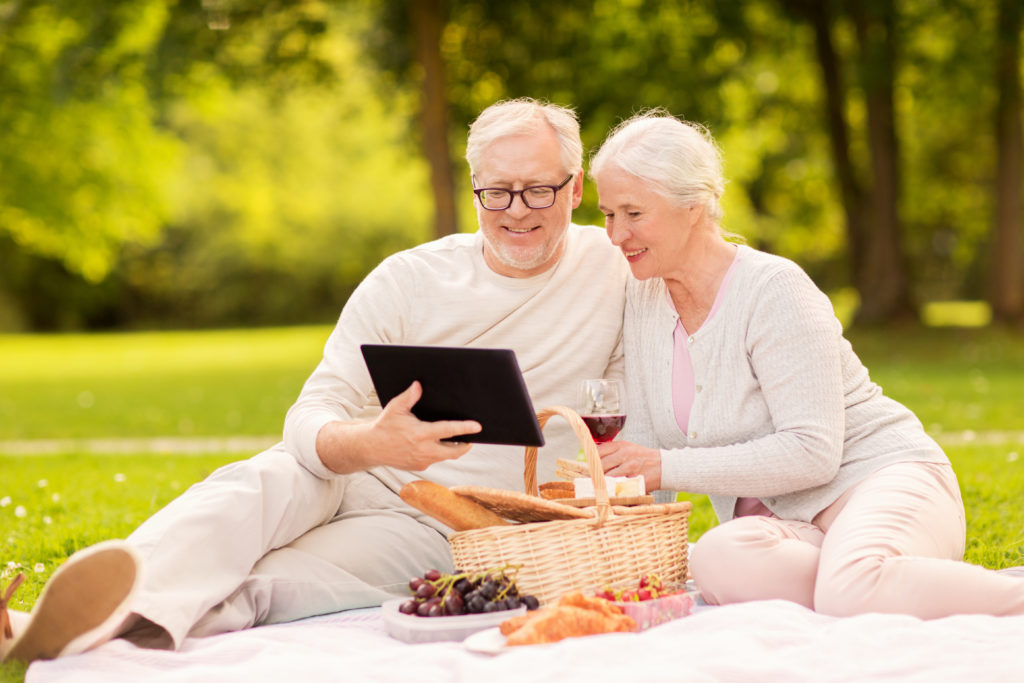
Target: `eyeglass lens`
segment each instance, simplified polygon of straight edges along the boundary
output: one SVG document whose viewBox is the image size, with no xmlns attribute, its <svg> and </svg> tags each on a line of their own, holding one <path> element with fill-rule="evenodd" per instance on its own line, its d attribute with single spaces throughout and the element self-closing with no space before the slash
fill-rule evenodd
<svg viewBox="0 0 1024 683">
<path fill-rule="evenodd" d="M 554 203 L 555 195 L 554 188 L 547 186 L 540 186 L 527 188 L 521 191 L 511 191 L 503 189 L 486 189 L 480 193 L 481 200 L 485 208 L 494 209 L 507 209 L 511 204 L 514 194 L 519 194 L 528 208 L 537 209 L 550 207 Z"/>
</svg>

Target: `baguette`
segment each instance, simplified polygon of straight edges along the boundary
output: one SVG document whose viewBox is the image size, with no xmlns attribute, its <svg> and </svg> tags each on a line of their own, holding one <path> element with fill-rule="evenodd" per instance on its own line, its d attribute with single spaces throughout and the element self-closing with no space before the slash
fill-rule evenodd
<svg viewBox="0 0 1024 683">
<path fill-rule="evenodd" d="M 456 531 L 462 531 L 497 525 L 508 525 L 508 522 L 490 510 L 462 495 L 456 493 L 441 485 L 425 480 L 418 480 L 405 485 L 400 492 L 400 497 L 409 505 L 435 518 Z"/>
</svg>

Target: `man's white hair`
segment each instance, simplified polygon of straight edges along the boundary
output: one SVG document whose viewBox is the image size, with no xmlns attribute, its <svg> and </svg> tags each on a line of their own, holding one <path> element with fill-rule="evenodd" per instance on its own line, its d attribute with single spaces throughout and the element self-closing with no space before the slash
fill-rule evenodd
<svg viewBox="0 0 1024 683">
<path fill-rule="evenodd" d="M 582 168 L 583 148 L 577 116 L 573 109 L 529 98 L 520 98 L 498 102 L 486 108 L 470 126 L 467 144 L 466 156 L 471 172 L 475 174 L 487 147 L 499 139 L 510 136 L 533 133 L 540 123 L 545 123 L 553 129 L 558 139 L 561 150 L 561 159 L 567 173 L 575 173 Z"/>
</svg>

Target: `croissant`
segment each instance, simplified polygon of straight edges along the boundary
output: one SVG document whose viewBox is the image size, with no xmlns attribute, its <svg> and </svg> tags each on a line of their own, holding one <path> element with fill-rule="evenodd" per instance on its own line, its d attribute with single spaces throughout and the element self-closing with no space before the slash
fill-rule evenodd
<svg viewBox="0 0 1024 683">
<path fill-rule="evenodd" d="M 587 596 L 577 592 L 567 594 L 560 599 L 557 604 L 534 612 L 507 620 L 501 624 L 500 630 L 507 637 L 506 645 L 523 645 L 555 642 L 570 637 L 603 633 L 632 631 L 636 629 L 636 622 L 606 600 Z"/>
</svg>

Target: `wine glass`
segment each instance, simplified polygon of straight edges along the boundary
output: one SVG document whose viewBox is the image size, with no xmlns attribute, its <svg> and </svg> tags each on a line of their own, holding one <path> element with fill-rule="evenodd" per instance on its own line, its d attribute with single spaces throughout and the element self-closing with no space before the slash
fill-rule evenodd
<svg viewBox="0 0 1024 683">
<path fill-rule="evenodd" d="M 578 398 L 578 413 L 588 428 L 595 442 L 601 443 L 613 440 L 625 424 L 626 413 L 620 381 L 613 379 L 588 379 L 580 382 Z"/>
</svg>

